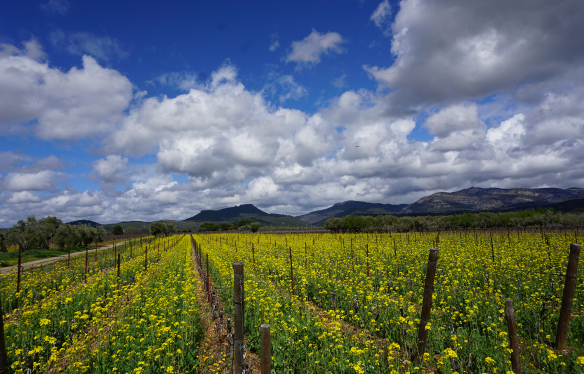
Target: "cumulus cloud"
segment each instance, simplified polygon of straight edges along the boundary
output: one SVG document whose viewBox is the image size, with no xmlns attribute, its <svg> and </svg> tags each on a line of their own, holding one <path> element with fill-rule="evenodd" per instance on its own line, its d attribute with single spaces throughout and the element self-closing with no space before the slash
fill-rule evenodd
<svg viewBox="0 0 584 374">
<path fill-rule="evenodd" d="M 64 49 L 71 54 L 80 56 L 89 55 L 99 60 L 106 62 L 115 59 L 124 59 L 128 57 L 129 53 L 121 47 L 120 43 L 115 38 L 111 38 L 107 36 L 101 37 L 88 33 L 81 32 L 68 34 L 62 31 L 54 31 L 49 35 L 49 39 L 54 46 Z"/>
<path fill-rule="evenodd" d="M 233 65 L 220 66 L 208 79 L 198 79 L 194 73 L 169 73 L 156 82 L 178 86 L 192 78 L 181 95 L 148 97 L 132 102 L 131 83 L 115 70 L 102 68 L 91 56 L 84 57 L 84 68 L 63 72 L 49 67 L 37 42 L 21 49 L 5 45 L 0 53 L 0 99 L 2 127 L 16 122 L 35 127 L 37 136 L 45 139 L 65 138 L 63 132 L 80 131 L 72 139 L 93 136 L 102 156 L 93 163 L 89 179 L 101 182 L 99 191 L 82 191 L 55 186 L 67 179 L 59 159 L 51 157 L 34 161 L 17 151 L 0 153 L 1 185 L 0 223 L 4 226 L 30 213 L 58 215 L 66 220 L 89 218 L 103 223 L 124 220 L 186 219 L 204 209 L 216 209 L 250 202 L 271 212 L 299 214 L 346 200 L 398 203 L 410 202 L 436 191 L 450 191 L 475 185 L 485 187 L 566 187 L 584 185 L 584 114 L 581 104 L 584 98 L 583 82 L 576 61 L 558 73 L 505 85 L 506 93 L 486 97 L 465 92 L 467 76 L 457 77 L 463 90 L 448 89 L 437 96 L 433 83 L 446 78 L 434 73 L 426 88 L 406 85 L 407 75 L 426 66 L 407 35 L 396 37 L 392 43 L 407 42 L 395 63 L 395 71 L 405 74 L 390 91 L 348 90 L 312 113 L 286 108 L 282 103 L 304 94 L 292 77 L 275 75 L 270 82 L 278 90 L 251 91 L 242 84 Z M 426 13 L 433 3 L 420 2 L 422 9 L 411 9 L 405 0 L 400 11 Z M 431 136 L 431 140 L 416 140 L 416 123 L 421 123 Z M 136 168 L 135 157 L 156 155 L 156 162 Z M 423 24 L 410 17 L 411 32 L 416 36 Z M 62 113 L 63 119 L 49 127 L 52 110 Z M 439 48 L 431 45 L 428 54 L 438 53 Z M 478 85 L 483 84 L 481 74 L 474 76 Z M 457 11 L 471 7 L 464 2 Z M 444 21 L 436 27 L 448 27 Z M 17 97 L 9 106 L 4 103 Z"/>
<path fill-rule="evenodd" d="M 67 73 L 49 66 L 48 62 L 44 61 L 44 54 L 36 41 L 25 42 L 25 50 L 20 50 L 10 45 L 1 45 L 0 54 L 0 129 L 9 130 L 15 123 L 24 126 L 31 124 L 35 127 L 37 136 L 43 139 L 63 139 L 72 140 L 107 132 L 119 121 L 123 118 L 123 113 L 132 99 L 132 85 L 128 79 L 115 70 L 103 68 L 91 56 L 82 56 L 83 68 L 72 67 Z"/>
<path fill-rule="evenodd" d="M 320 58 L 322 54 L 328 55 L 332 53 L 342 54 L 345 50 L 341 46 L 345 41 L 340 34 L 333 32 L 329 32 L 325 34 L 321 34 L 314 29 L 313 29 L 310 35 L 301 41 L 294 41 L 291 46 L 292 50 L 285 58 L 285 62 L 296 62 L 300 66 L 316 65 L 320 62 Z"/>
<path fill-rule="evenodd" d="M 99 180 L 103 181 L 107 183 L 114 183 L 119 182 L 124 180 L 123 176 L 125 171 L 127 171 L 128 163 L 128 159 L 118 155 L 108 155 L 105 159 L 101 159 L 97 160 L 93 163 L 93 169 L 91 177 L 96 181 Z"/>
<path fill-rule="evenodd" d="M 370 74 L 382 84 L 394 91 L 389 97 L 394 111 L 405 110 L 424 104 L 442 104 L 480 98 L 499 92 L 514 93 L 519 87 L 532 85 L 554 78 L 582 65 L 584 58 L 584 45 L 576 42 L 584 37 L 584 23 L 580 22 L 584 14 L 584 9 L 579 1 L 567 0 L 551 3 L 540 3 L 527 0 L 511 2 L 497 0 L 486 3 L 479 1 L 462 1 L 406 0 L 401 2 L 400 9 L 391 28 L 393 35 L 391 51 L 397 60 L 389 67 L 364 67 Z M 558 27 L 557 20 L 562 20 L 562 26 Z"/>
<path fill-rule="evenodd" d="M 390 31 L 389 25 L 390 21 L 389 18 L 392 12 L 391 6 L 388 0 L 383 0 L 372 14 L 370 18 L 375 24 L 378 27 L 383 30 L 385 35 L 389 37 Z"/>
</svg>

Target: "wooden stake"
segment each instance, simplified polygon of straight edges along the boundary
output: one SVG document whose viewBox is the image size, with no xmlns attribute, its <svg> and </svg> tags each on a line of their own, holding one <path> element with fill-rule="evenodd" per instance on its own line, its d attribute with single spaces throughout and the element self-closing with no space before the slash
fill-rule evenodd
<svg viewBox="0 0 584 374">
<path fill-rule="evenodd" d="M 294 289 L 294 284 L 293 267 L 293 263 L 292 256 L 291 247 L 289 247 L 290 266 L 291 283 L 292 289 L 292 296 L 296 295 L 295 294 Z"/>
<path fill-rule="evenodd" d="M 206 255 L 206 271 L 207 275 L 206 280 L 207 293 L 208 297 L 208 301 L 210 302 L 210 294 L 209 277 L 209 265 L 208 252 Z"/>
<path fill-rule="evenodd" d="M 8 372 L 9 365 L 8 361 L 5 341 L 4 328 L 3 313 L 1 296 L 0 298 L 0 373 Z"/>
<path fill-rule="evenodd" d="M 432 296 L 434 288 L 434 283 L 435 275 L 439 253 L 438 249 L 431 247 L 429 255 L 425 281 L 421 317 L 418 334 L 418 343 L 417 352 L 414 353 L 414 360 L 416 363 L 420 363 L 420 357 L 423 357 L 427 341 L 428 330 L 425 329 L 430 320 L 430 316 L 432 304 Z"/>
<path fill-rule="evenodd" d="M 261 374 L 271 374 L 271 346 L 270 325 L 268 324 L 262 324 L 261 327 Z"/>
<path fill-rule="evenodd" d="M 508 332 L 509 333 L 510 349 L 512 349 L 511 355 L 511 359 L 512 369 L 515 374 L 520 374 L 521 372 L 520 359 L 517 335 L 513 305 L 511 300 L 505 300 L 505 314 L 507 318 Z"/>
<path fill-rule="evenodd" d="M 147 253 L 148 247 L 146 247 L 145 252 L 145 257 L 144 270 L 147 271 Z"/>
<path fill-rule="evenodd" d="M 243 332 L 244 318 L 244 310 L 243 306 L 244 298 L 244 262 L 234 262 L 232 266 L 234 270 L 234 325 L 235 331 L 233 353 L 233 374 L 242 374 L 244 336 Z"/>
<path fill-rule="evenodd" d="M 120 270 L 121 258 L 121 254 L 118 253 L 117 266 L 117 274 L 118 290 L 120 290 Z"/>
<path fill-rule="evenodd" d="M 370 277 L 369 260 L 369 255 L 368 242 L 366 245 L 366 253 L 367 269 L 367 275 L 368 279 Z"/>
<path fill-rule="evenodd" d="M 86 253 L 85 270 L 85 283 L 87 283 L 87 276 L 88 260 L 88 247 L 86 247 Z"/>
<path fill-rule="evenodd" d="M 68 260 L 67 264 L 68 266 L 68 270 L 70 267 L 70 242 L 68 245 Z"/>
<path fill-rule="evenodd" d="M 581 250 L 581 245 L 572 242 L 570 246 L 570 251 L 567 269 L 565 277 L 565 284 L 563 294 L 562 303 L 556 338 L 556 348 L 561 349 L 565 349 L 569 328 L 569 322 L 571 315 L 573 304 L 573 300 L 577 277 L 577 272 L 579 257 Z"/>
<path fill-rule="evenodd" d="M 18 263 L 18 267 L 17 272 L 18 270 L 17 277 L 17 296 L 19 292 L 20 291 L 21 275 L 21 248 L 23 248 L 19 245 Z M 20 308 L 19 307 L 19 296 L 16 297 L 16 309 Z"/>
</svg>

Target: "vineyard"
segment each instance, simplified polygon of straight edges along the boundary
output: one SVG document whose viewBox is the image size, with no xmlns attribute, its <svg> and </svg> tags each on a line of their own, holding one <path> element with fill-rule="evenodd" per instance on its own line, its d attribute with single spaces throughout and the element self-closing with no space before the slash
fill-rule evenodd
<svg viewBox="0 0 584 374">
<path fill-rule="evenodd" d="M 432 372 L 505 373 L 514 370 L 511 363 L 512 353 L 505 302 L 511 300 L 514 312 L 520 368 L 523 373 L 584 373 L 584 285 L 582 277 L 572 277 L 567 269 L 570 258 L 570 243 L 583 239 L 576 233 L 470 231 L 466 232 L 395 234 L 218 234 L 135 239 L 104 251 L 86 251 L 85 255 L 19 274 L 15 272 L 0 277 L 0 294 L 3 311 L 4 341 L 10 373 L 231 373 L 233 365 L 247 373 L 258 373 L 266 358 L 274 373 L 369 373 Z M 561 311 L 570 309 L 565 348 L 555 346 Z M 567 307 L 562 300 L 566 278 L 576 280 L 572 305 Z M 262 355 L 266 328 L 268 324 L 271 353 Z M 420 352 L 420 332 L 426 341 Z"/>
<path fill-rule="evenodd" d="M 260 325 L 269 323 L 271 332 L 271 368 L 276 372 L 315 373 L 468 372 L 512 372 L 508 327 L 505 315 L 505 300 L 511 300 L 515 311 L 521 372 L 584 372 L 584 285 L 581 277 L 577 279 L 565 349 L 554 348 L 570 244 L 582 238 L 563 234 L 508 232 L 496 233 L 485 232 L 381 235 L 364 234 L 274 235 L 243 234 L 194 236 L 194 242 L 200 249 L 201 274 L 208 271 L 212 302 L 226 301 L 227 311 L 232 313 L 234 304 L 234 261 L 244 263 L 244 320 L 245 352 L 260 353 Z M 435 265 L 435 282 L 431 291 L 433 307 L 428 320 L 421 320 L 426 268 Z M 420 325 L 427 334 L 427 344 L 422 357 L 416 357 Z M 434 246 L 440 258 L 435 262 L 428 262 L 429 250 Z M 255 362 L 248 358 L 241 363 L 244 369 Z M 216 312 L 215 323 L 225 323 Z M 235 343 L 233 333 L 226 338 Z"/>
</svg>

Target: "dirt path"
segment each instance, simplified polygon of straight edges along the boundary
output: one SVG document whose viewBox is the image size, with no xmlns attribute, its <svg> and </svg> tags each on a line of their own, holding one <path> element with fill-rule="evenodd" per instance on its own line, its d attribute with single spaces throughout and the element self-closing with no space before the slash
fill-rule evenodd
<svg viewBox="0 0 584 374">
<path fill-rule="evenodd" d="M 32 261 L 21 264 L 22 269 L 43 265 L 49 264 L 60 260 L 67 259 L 68 255 L 66 254 L 64 255 L 48 258 L 37 260 Z M 7 274 L 11 272 L 17 270 L 18 265 L 11 265 L 13 266 L 4 267 L 0 268 L 0 274 Z M 77 256 L 84 255 L 86 251 L 79 251 L 81 252 L 76 252 L 69 254 L 72 258 Z M 101 247 L 98 247 L 97 250 L 100 251 L 106 249 L 113 248 L 113 244 Z M 95 248 L 91 248 L 89 252 L 95 252 Z"/>
</svg>

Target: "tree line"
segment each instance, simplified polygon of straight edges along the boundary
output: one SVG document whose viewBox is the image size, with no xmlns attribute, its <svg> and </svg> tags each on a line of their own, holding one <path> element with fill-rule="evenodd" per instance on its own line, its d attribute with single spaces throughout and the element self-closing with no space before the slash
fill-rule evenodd
<svg viewBox="0 0 584 374">
<path fill-rule="evenodd" d="M 199 227 L 198 232 L 211 231 L 229 231 L 233 230 L 257 232 L 261 226 L 260 222 L 255 222 L 249 219 L 243 219 L 239 221 L 234 221 L 231 223 L 222 223 L 218 224 L 211 222 L 205 222 Z"/>
<path fill-rule="evenodd" d="M 458 229 L 480 229 L 495 228 L 528 227 L 569 226 L 584 226 L 584 213 L 564 213 L 555 211 L 551 208 L 537 208 L 513 212 L 492 212 L 468 213 L 439 216 L 406 216 L 398 217 L 390 215 L 368 216 L 360 216 L 350 215 L 343 218 L 331 218 L 325 222 L 324 228 L 333 232 L 405 232 L 442 231 Z"/>
<path fill-rule="evenodd" d="M 73 225 L 65 224 L 59 219 L 55 217 L 49 216 L 39 219 L 33 214 L 23 220 L 19 220 L 12 228 L 0 233 L 0 251 L 7 252 L 7 246 L 15 245 L 19 247 L 21 251 L 25 251 L 35 248 L 49 249 L 49 245 L 51 241 L 63 248 L 68 245 L 88 245 L 94 242 L 98 242 L 102 241 L 106 234 L 106 230 L 102 227 L 92 227 L 88 225 Z"/>
</svg>

